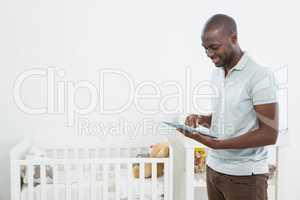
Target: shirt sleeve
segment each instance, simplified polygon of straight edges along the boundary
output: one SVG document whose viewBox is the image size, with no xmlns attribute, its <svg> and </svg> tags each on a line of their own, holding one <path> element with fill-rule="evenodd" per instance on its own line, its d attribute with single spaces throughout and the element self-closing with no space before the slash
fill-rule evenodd
<svg viewBox="0 0 300 200">
<path fill-rule="evenodd" d="M 252 99 L 253 105 L 255 105 L 273 103 L 277 102 L 277 96 L 276 91 L 277 91 L 275 82 L 274 75 L 270 69 L 266 68 L 262 68 L 262 70 L 255 73 L 252 79 L 250 86 L 250 94 Z"/>
</svg>

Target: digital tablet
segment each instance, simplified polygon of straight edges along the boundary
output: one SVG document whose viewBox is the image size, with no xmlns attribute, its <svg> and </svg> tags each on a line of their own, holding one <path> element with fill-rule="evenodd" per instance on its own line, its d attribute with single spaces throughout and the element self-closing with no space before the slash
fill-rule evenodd
<svg viewBox="0 0 300 200">
<path fill-rule="evenodd" d="M 201 126 L 201 125 L 196 128 L 192 128 L 192 127 L 177 123 L 171 122 L 162 121 L 164 122 L 163 123 L 168 125 L 169 126 L 173 127 L 177 129 L 181 129 L 190 133 L 193 132 L 197 132 L 199 134 L 213 138 L 217 138 L 217 137 L 210 135 L 209 129 L 203 126 Z"/>
</svg>

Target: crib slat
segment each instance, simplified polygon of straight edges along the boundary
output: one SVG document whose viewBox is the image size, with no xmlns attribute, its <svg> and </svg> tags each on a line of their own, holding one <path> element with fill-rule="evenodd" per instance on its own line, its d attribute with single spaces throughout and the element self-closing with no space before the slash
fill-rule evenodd
<svg viewBox="0 0 300 200">
<path fill-rule="evenodd" d="M 78 192 L 79 196 L 79 200 L 84 200 L 89 197 L 86 196 L 88 191 L 87 191 L 88 189 L 84 183 L 85 182 L 84 179 L 86 176 L 87 171 L 89 166 L 84 162 L 80 165 L 79 166 L 79 190 Z M 89 154 L 88 149 L 86 148 L 82 148 L 81 151 L 82 155 L 81 156 L 81 160 L 82 158 L 88 160 Z"/>
<path fill-rule="evenodd" d="M 53 179 L 54 195 L 54 200 L 59 200 L 58 193 L 58 186 L 57 188 L 58 182 L 58 165 L 56 164 L 51 166 L 53 167 Z"/>
<path fill-rule="evenodd" d="M 114 150 L 113 148 L 111 148 L 107 149 L 108 153 L 107 151 L 107 158 L 113 158 Z"/>
<path fill-rule="evenodd" d="M 82 181 L 83 174 L 84 166 L 83 164 L 79 164 L 78 167 L 79 172 L 78 170 L 79 177 L 78 182 L 78 199 L 80 200 L 84 200 L 84 192 L 83 179 Z"/>
<path fill-rule="evenodd" d="M 45 189 L 46 181 L 46 169 L 45 164 L 41 164 L 40 167 L 40 172 L 41 188 L 41 198 L 42 200 L 46 200 L 45 190 L 46 188 Z"/>
<path fill-rule="evenodd" d="M 66 182 L 66 198 L 67 200 L 71 200 L 71 186 L 70 177 L 71 165 L 65 165 L 64 168 L 65 166 L 65 171 L 67 179 Z"/>
<path fill-rule="evenodd" d="M 121 158 L 121 150 L 122 149 L 118 148 L 116 150 L 116 157 Z"/>
<path fill-rule="evenodd" d="M 66 149 L 62 149 L 61 151 L 62 155 L 62 158 L 65 159 L 67 158 L 67 150 Z"/>
<path fill-rule="evenodd" d="M 127 158 L 130 158 L 131 157 L 131 153 L 130 148 L 126 148 L 125 150 L 126 154 L 125 154 Z"/>
<path fill-rule="evenodd" d="M 140 174 L 140 188 L 141 190 L 140 193 L 141 191 L 140 195 L 140 199 L 143 200 L 145 199 L 145 164 L 144 162 L 140 162 L 140 170 L 138 171 L 142 172 Z"/>
<path fill-rule="evenodd" d="M 96 200 L 96 166 L 95 164 L 91 164 L 91 198 L 92 200 Z"/>
<path fill-rule="evenodd" d="M 55 150 L 53 150 L 53 155 L 55 159 L 58 159 L 59 157 L 59 150 L 57 149 Z"/>
<path fill-rule="evenodd" d="M 116 164 L 115 167 L 115 179 L 116 195 L 116 200 L 120 200 L 120 188 L 121 182 L 120 184 L 121 174 L 121 169 L 120 165 L 122 164 Z"/>
<path fill-rule="evenodd" d="M 87 150 L 84 148 L 82 148 L 81 151 L 81 158 L 87 158 Z"/>
<path fill-rule="evenodd" d="M 108 148 L 104 148 L 104 158 L 108 158 L 109 157 L 110 149 Z"/>
<path fill-rule="evenodd" d="M 11 187 L 12 191 L 11 195 L 13 200 L 17 199 L 16 200 L 20 199 L 21 189 L 20 176 L 21 178 L 21 165 L 19 165 L 19 163 L 14 160 L 12 161 L 11 162 L 11 169 L 12 167 L 11 174 Z"/>
<path fill-rule="evenodd" d="M 127 162 L 128 177 L 128 185 L 127 183 L 128 189 L 128 200 L 132 200 L 132 183 L 133 181 L 132 178 L 133 180 L 132 175 L 132 164 L 130 161 L 128 164 Z"/>
<path fill-rule="evenodd" d="M 157 200 L 158 196 L 157 187 L 157 164 L 156 162 L 152 162 L 152 168 L 151 166 L 152 172 L 152 179 L 151 177 L 152 181 L 152 200 Z"/>
<path fill-rule="evenodd" d="M 74 149 L 73 154 L 74 152 L 74 157 L 75 159 L 79 159 L 79 150 L 81 149 Z"/>
<path fill-rule="evenodd" d="M 103 164 L 103 198 L 104 200 L 108 199 L 108 174 L 109 172 L 108 168 L 108 164 Z"/>
<path fill-rule="evenodd" d="M 129 149 L 130 155 L 129 157 L 133 157 L 133 156 L 138 154 L 139 152 L 138 153 L 138 148 L 131 148 Z"/>
<path fill-rule="evenodd" d="M 33 165 L 29 163 L 27 166 L 28 174 L 28 178 L 27 176 L 28 182 L 28 198 L 29 200 L 33 200 L 34 191 L 33 190 L 34 178 L 33 180 L 34 170 L 34 165 Z"/>
<path fill-rule="evenodd" d="M 164 184 L 163 191 L 164 197 L 165 199 L 169 199 L 169 186 L 168 188 L 169 184 L 169 164 L 167 160 L 165 163 L 164 161 Z"/>
<path fill-rule="evenodd" d="M 81 200 L 85 200 L 84 195 L 84 190 L 85 188 L 83 184 L 81 183 L 79 183 L 78 186 L 78 199 Z"/>
</svg>

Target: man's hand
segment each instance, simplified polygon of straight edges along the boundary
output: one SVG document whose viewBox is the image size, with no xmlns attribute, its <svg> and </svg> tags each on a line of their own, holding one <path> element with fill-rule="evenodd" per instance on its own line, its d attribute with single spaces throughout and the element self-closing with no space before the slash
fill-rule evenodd
<svg viewBox="0 0 300 200">
<path fill-rule="evenodd" d="M 199 125 L 201 125 L 205 127 L 209 128 L 211 123 L 211 115 L 207 116 L 198 115 L 194 114 L 192 114 L 188 116 L 185 121 L 185 124 L 191 127 L 195 128 Z"/>
<path fill-rule="evenodd" d="M 206 136 L 199 134 L 196 132 L 188 132 L 181 129 L 177 129 L 177 131 L 178 131 L 184 135 L 185 136 L 195 140 L 207 146 L 208 147 L 216 149 L 218 148 L 219 141 L 208 136 Z"/>
</svg>

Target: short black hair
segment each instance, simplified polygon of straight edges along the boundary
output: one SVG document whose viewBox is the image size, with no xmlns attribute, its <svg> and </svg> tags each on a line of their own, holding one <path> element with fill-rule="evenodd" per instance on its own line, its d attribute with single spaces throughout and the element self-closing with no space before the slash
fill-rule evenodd
<svg viewBox="0 0 300 200">
<path fill-rule="evenodd" d="M 204 27 L 203 32 L 205 32 L 209 30 L 218 29 L 220 29 L 226 34 L 236 33 L 237 35 L 237 26 L 235 20 L 231 17 L 227 15 L 223 14 L 218 14 L 214 15 L 210 18 L 207 21 Z"/>
</svg>

